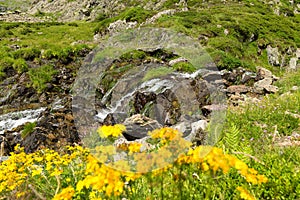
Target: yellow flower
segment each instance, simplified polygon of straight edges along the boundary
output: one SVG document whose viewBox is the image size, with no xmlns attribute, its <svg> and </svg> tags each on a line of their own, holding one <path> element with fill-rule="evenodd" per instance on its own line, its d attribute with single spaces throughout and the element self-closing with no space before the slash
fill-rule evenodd
<svg viewBox="0 0 300 200">
<path fill-rule="evenodd" d="M 97 131 L 100 136 L 100 137 L 105 138 L 106 138 L 110 136 L 114 137 L 118 137 L 122 132 L 126 130 L 126 127 L 125 126 L 120 124 L 117 124 L 113 126 L 110 125 L 108 126 L 105 125 L 100 127 Z"/>
<path fill-rule="evenodd" d="M 237 187 L 237 189 L 240 193 L 240 197 L 243 199 L 248 200 L 255 200 L 255 197 L 248 192 L 250 191 L 248 191 L 242 187 L 238 186 L 240 187 Z"/>
<path fill-rule="evenodd" d="M 36 167 L 36 169 L 32 170 L 32 177 L 37 176 L 35 175 L 40 175 L 41 174 L 43 169 L 40 167 Z"/>
<path fill-rule="evenodd" d="M 208 171 L 209 169 L 209 165 L 208 167 L 207 163 L 202 163 L 202 167 L 203 171 Z"/>
<path fill-rule="evenodd" d="M 129 153 L 130 154 L 137 152 L 141 152 L 140 151 L 142 144 L 141 144 L 137 142 L 132 142 L 134 143 L 130 143 L 128 147 Z"/>
<path fill-rule="evenodd" d="M 259 183 L 265 183 L 269 180 L 263 175 L 259 175 L 257 176 L 258 182 Z"/>
<path fill-rule="evenodd" d="M 53 199 L 54 200 L 67 200 L 72 199 L 73 194 L 74 196 L 75 191 L 73 187 L 69 186 L 70 187 L 65 188 L 61 191 L 62 192 L 56 195 L 55 196 Z"/>
</svg>

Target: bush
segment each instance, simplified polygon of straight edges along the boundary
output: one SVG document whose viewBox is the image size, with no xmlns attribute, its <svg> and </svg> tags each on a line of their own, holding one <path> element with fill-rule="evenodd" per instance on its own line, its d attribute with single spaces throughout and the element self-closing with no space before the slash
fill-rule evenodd
<svg viewBox="0 0 300 200">
<path fill-rule="evenodd" d="M 28 72 L 30 79 L 32 83 L 33 88 L 36 89 L 38 93 L 39 93 L 43 92 L 46 88 L 46 83 L 49 83 L 52 79 L 53 75 L 57 74 L 58 72 L 58 71 L 54 69 L 52 65 L 44 65 L 38 68 L 31 68 Z"/>
<path fill-rule="evenodd" d="M 33 132 L 35 127 L 36 127 L 36 122 L 30 122 L 25 124 L 21 134 L 21 137 L 24 138 L 28 135 Z"/>
<path fill-rule="evenodd" d="M 25 60 L 21 58 L 14 60 L 13 67 L 18 73 L 20 73 L 27 72 L 28 70 L 28 66 Z"/>
<path fill-rule="evenodd" d="M 124 54 L 120 56 L 120 59 L 128 61 L 128 60 L 132 60 L 143 59 L 146 57 L 146 53 L 144 51 L 138 50 L 132 50 L 134 51 L 127 52 Z"/>
<path fill-rule="evenodd" d="M 187 62 L 179 62 L 177 63 L 172 66 L 174 70 L 175 69 L 176 71 L 185 72 L 195 72 L 196 70 L 196 69 L 191 63 Z"/>
<path fill-rule="evenodd" d="M 40 56 L 41 52 L 39 49 L 33 47 L 31 48 L 24 48 L 17 50 L 14 52 L 13 51 L 13 56 L 15 59 L 22 58 L 26 60 L 31 60 L 31 61 Z"/>
<path fill-rule="evenodd" d="M 238 58 L 235 57 L 227 53 L 221 51 L 217 51 L 213 53 L 212 52 L 212 56 L 218 68 L 218 69 L 222 70 L 224 69 L 231 70 L 240 67 L 249 68 L 247 69 L 252 69 L 252 66 L 244 62 Z"/>
</svg>

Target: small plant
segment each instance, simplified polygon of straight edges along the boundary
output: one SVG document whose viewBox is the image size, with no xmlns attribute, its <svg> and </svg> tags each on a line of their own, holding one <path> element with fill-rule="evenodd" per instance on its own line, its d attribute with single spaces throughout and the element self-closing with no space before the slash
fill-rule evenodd
<svg viewBox="0 0 300 200">
<path fill-rule="evenodd" d="M 36 127 L 36 122 L 30 122 L 25 124 L 21 134 L 21 137 L 24 138 L 33 132 L 35 127 Z"/>
<path fill-rule="evenodd" d="M 15 59 L 22 58 L 26 60 L 34 60 L 34 58 L 39 57 L 41 52 L 39 49 L 33 47 L 31 48 L 23 48 L 18 50 L 14 52 L 13 51 L 13 56 Z"/>
<path fill-rule="evenodd" d="M 156 68 L 148 70 L 143 79 L 143 81 L 145 81 L 162 76 L 172 73 L 175 70 L 169 67 L 158 67 L 160 68 Z"/>
<path fill-rule="evenodd" d="M 129 52 L 128 52 L 120 56 L 120 59 L 124 60 L 128 60 L 132 59 L 130 60 L 144 59 L 146 57 L 146 53 L 144 51 L 138 50 L 134 50 Z"/>
<path fill-rule="evenodd" d="M 177 71 L 184 72 L 195 72 L 196 70 L 196 69 L 191 63 L 187 62 L 180 62 L 176 63 L 171 67 Z"/>
<path fill-rule="evenodd" d="M 29 71 L 28 70 L 28 66 L 25 60 L 21 58 L 14 60 L 13 67 L 17 72 L 21 74 L 21 73 Z"/>
<path fill-rule="evenodd" d="M 43 92 L 46 88 L 46 83 L 52 82 L 51 81 L 53 76 L 58 73 L 58 71 L 54 69 L 52 65 L 44 65 L 38 68 L 31 68 L 28 72 L 30 79 L 32 83 L 33 88 L 37 90 L 38 94 L 39 93 Z"/>
</svg>

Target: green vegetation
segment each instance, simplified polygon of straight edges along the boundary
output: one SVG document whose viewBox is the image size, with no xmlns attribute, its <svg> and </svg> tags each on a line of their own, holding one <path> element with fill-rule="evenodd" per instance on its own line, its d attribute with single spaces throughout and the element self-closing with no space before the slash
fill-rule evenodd
<svg viewBox="0 0 300 200">
<path fill-rule="evenodd" d="M 200 2 L 192 1 L 188 1 L 190 10 L 186 12 L 181 12 L 171 16 L 162 16 L 155 26 L 164 27 L 169 27 L 175 30 L 183 32 L 194 37 L 199 38 L 201 43 L 206 47 L 207 51 L 211 54 L 217 65 L 221 70 L 228 67 L 232 69 L 241 66 L 251 69 L 258 65 L 270 68 L 266 57 L 259 54 L 259 46 L 264 52 L 267 45 L 278 47 L 281 52 L 286 51 L 289 47 L 294 48 L 300 46 L 300 28 L 298 25 L 300 22 L 299 16 L 291 17 L 281 15 L 279 16 L 275 15 L 269 6 L 257 1 L 252 2 L 252 7 L 249 2 L 236 3 L 234 2 L 226 2 L 225 6 L 217 2 L 203 3 L 200 10 L 196 7 L 192 7 Z M 271 68 L 274 71 L 278 71 L 278 69 Z M 171 4 L 174 1 L 167 1 Z"/>
<path fill-rule="evenodd" d="M 46 83 L 50 83 L 54 75 L 58 73 L 58 71 L 54 69 L 52 65 L 44 65 L 36 69 L 34 68 L 29 69 L 28 73 L 34 89 L 36 89 L 38 93 L 39 93 L 43 92 L 46 88 L 47 87 Z"/>
<path fill-rule="evenodd" d="M 29 71 L 30 79 L 33 82 L 28 85 L 31 85 L 41 93 L 45 88 L 45 84 L 50 81 L 52 76 L 56 74 L 50 68 L 40 67 L 40 69 L 35 69 L 42 65 L 54 64 L 58 67 L 63 65 L 67 65 L 83 57 L 94 47 L 93 40 L 93 23 L 85 23 L 81 22 L 65 23 L 52 22 L 38 23 L 24 23 L 0 22 L 0 33 L 1 37 L 0 44 L 0 80 L 6 79 L 8 71 L 15 70 L 15 72 L 20 74 Z"/>
<path fill-rule="evenodd" d="M 36 122 L 31 123 L 30 121 L 29 123 L 27 123 L 25 124 L 21 134 L 21 137 L 24 138 L 28 135 L 32 133 L 33 132 L 35 127 L 36 127 Z"/>
<path fill-rule="evenodd" d="M 300 160 L 299 137 L 293 137 L 300 132 L 300 90 L 290 90 L 294 86 L 300 87 L 300 71 L 287 73 L 276 85 L 281 89 L 277 94 L 269 94 L 261 100 L 229 108 L 222 136 L 214 149 L 218 153 L 210 157 L 211 165 L 207 164 L 209 159 L 193 163 L 180 162 L 162 172 L 148 173 L 138 177 L 128 177 L 108 168 L 89 156 L 87 151 L 79 147 L 69 149 L 70 154 L 61 155 L 51 150 L 40 151 L 33 154 L 26 154 L 19 149 L 19 154 L 13 154 L 12 158 L 4 164 L 0 163 L 0 195 L 5 194 L 4 198 L 13 199 L 22 198 L 26 199 L 51 198 L 57 195 L 69 199 L 68 194 L 78 199 L 85 199 L 100 196 L 104 199 L 110 198 L 155 199 L 234 199 L 243 198 L 240 193 L 251 195 L 259 199 L 288 199 L 292 200 L 300 198 L 300 170 L 299 166 Z M 189 11 L 159 17 L 157 23 L 146 26 L 170 28 L 184 33 L 198 39 L 215 62 L 219 69 L 232 70 L 239 67 L 255 70 L 256 66 L 262 66 L 281 76 L 286 69 L 269 65 L 266 50 L 267 46 L 277 47 L 287 61 L 290 57 L 289 51 L 300 47 L 300 14 L 293 14 L 293 8 L 287 0 L 281 1 L 279 16 L 274 13 L 270 5 L 260 1 L 245 0 L 236 2 L 230 1 L 222 2 L 218 0 L 202 2 L 198 0 L 188 0 Z M 56 22 L 34 23 L 16 23 L 0 22 L 0 81 L 15 73 L 26 73 L 30 79 L 29 85 L 39 93 L 45 92 L 61 68 L 75 69 L 71 72 L 76 74 L 76 65 L 79 57 L 83 57 L 96 45 L 93 40 L 94 33 L 105 33 L 109 24 L 118 20 L 136 21 L 140 24 L 157 12 L 137 6 L 138 1 L 123 2 L 129 6 L 121 12 L 108 14 L 100 13 L 94 22 L 78 22 L 64 23 Z M 150 59 L 167 62 L 177 57 L 170 52 L 159 51 L 153 52 L 145 52 L 138 50 L 133 50 L 122 55 L 110 66 L 102 77 L 101 94 L 109 90 L 124 73 Z M 193 72 L 196 68 L 187 62 L 180 62 L 171 67 L 161 67 L 149 70 L 142 81 L 169 74 L 174 71 Z M 268 182 L 261 184 L 255 184 L 251 181 L 256 173 L 266 175 Z M 36 123 L 27 123 L 21 134 L 23 139 L 34 130 Z M 161 9 L 177 8 L 178 0 L 166 0 Z M 17 9 L 16 1 L 2 1 L 0 5 L 8 6 L 13 9 Z M 255 169 L 251 177 L 241 176 L 241 171 L 251 168 Z M 230 158 L 241 165 L 228 166 L 228 162 L 222 158 Z M 235 160 L 232 155 L 246 163 L 246 166 Z M 96 190 L 97 186 L 102 191 L 110 191 L 109 195 Z M 247 190 L 242 192 L 235 190 L 241 186 Z M 45 16 L 45 13 L 38 11 L 35 16 Z M 115 175 L 113 180 L 106 174 Z M 105 185 L 92 185 L 97 183 L 101 184 L 106 180 Z M 159 158 L 156 164 L 163 162 Z M 143 162 L 142 167 L 149 166 Z M 118 191 L 122 195 L 117 198 Z M 195 148 L 190 153 L 196 152 Z"/>
<path fill-rule="evenodd" d="M 299 186 L 300 176 L 299 177 L 300 149 L 294 142 L 299 142 L 299 138 L 293 138 L 292 133 L 299 133 L 300 118 L 296 116 L 300 114 L 299 104 L 300 105 L 300 91 L 288 92 L 292 86 L 299 86 L 300 71 L 289 74 L 277 83 L 281 88 L 281 93 L 266 96 L 261 102 L 253 104 L 253 103 L 246 104 L 237 108 L 229 108 L 227 115 L 227 122 L 225 126 L 224 135 L 223 139 L 220 141 L 219 146 L 224 148 L 226 152 L 234 153 L 238 156 L 246 160 L 249 165 L 257 169 L 267 176 L 269 180 L 264 186 L 255 192 L 257 196 L 263 199 L 296 199 L 300 197 L 300 190 Z M 291 140 L 285 146 L 279 144 L 287 140 Z"/>
<path fill-rule="evenodd" d="M 191 63 L 187 62 L 180 62 L 176 63 L 171 67 L 177 71 L 184 72 L 190 72 L 188 73 L 196 71 L 196 69 Z"/>
<path fill-rule="evenodd" d="M 143 81 L 145 81 L 155 78 L 160 77 L 171 73 L 175 70 L 169 67 L 158 67 L 160 68 L 156 68 L 148 70 L 146 74 L 143 79 Z"/>
<path fill-rule="evenodd" d="M 134 50 L 129 52 L 128 52 L 120 56 L 120 60 L 121 59 L 125 61 L 135 60 L 140 59 L 144 59 L 146 57 L 146 53 L 144 51 L 138 50 Z"/>
<path fill-rule="evenodd" d="M 107 18 L 107 15 L 100 13 L 98 17 L 97 16 L 96 21 L 98 21 L 98 25 L 94 28 L 94 32 L 97 33 L 105 31 L 109 24 L 118 20 L 126 20 L 127 22 L 131 22 L 138 21 L 136 22 L 141 23 L 143 22 L 148 18 L 152 16 L 155 12 L 141 8 L 140 6 L 138 6 L 134 7 L 128 8 L 119 14 L 119 15 L 111 17 L 112 18 Z"/>
</svg>

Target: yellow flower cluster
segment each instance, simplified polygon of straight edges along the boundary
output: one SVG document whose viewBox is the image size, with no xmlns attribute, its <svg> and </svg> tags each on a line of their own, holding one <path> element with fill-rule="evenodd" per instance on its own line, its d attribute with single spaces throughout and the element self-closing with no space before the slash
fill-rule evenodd
<svg viewBox="0 0 300 200">
<path fill-rule="evenodd" d="M 86 176 L 83 180 L 80 180 L 77 184 L 76 189 L 79 193 L 83 188 L 91 188 L 94 193 L 93 197 L 97 197 L 97 195 L 95 194 L 102 192 L 106 194 L 104 195 L 111 196 L 116 196 L 120 195 L 123 191 L 124 185 L 125 184 L 123 180 L 133 180 L 138 177 L 138 175 L 131 173 L 122 172 L 114 169 L 114 168 L 107 166 L 98 162 L 98 159 L 97 159 L 91 155 L 89 155 L 87 159 L 87 164 L 85 172 Z"/>
<path fill-rule="evenodd" d="M 177 163 L 182 164 L 198 163 L 201 168 L 205 171 L 211 169 L 214 173 L 221 169 L 224 174 L 228 173 L 229 169 L 233 168 L 237 169 L 240 174 L 245 178 L 247 182 L 254 184 L 258 184 L 267 182 L 267 178 L 263 175 L 259 175 L 256 170 L 247 166 L 247 164 L 233 156 L 223 153 L 222 149 L 214 147 L 204 146 L 199 146 L 194 149 L 190 150 L 187 155 L 181 155 L 177 161 Z"/>
<path fill-rule="evenodd" d="M 122 150 L 125 151 L 129 151 L 129 154 L 140 152 L 142 145 L 141 143 L 135 142 L 129 142 L 131 143 L 126 143 L 118 145 L 117 148 Z"/>
<path fill-rule="evenodd" d="M 0 194 L 11 194 L 15 191 L 21 191 L 16 193 L 16 197 L 20 197 L 26 195 L 25 189 L 23 188 L 28 188 L 29 183 L 31 191 L 27 191 L 29 192 L 37 193 L 35 185 L 31 183 L 38 179 L 42 180 L 46 183 L 44 187 L 49 187 L 49 183 L 52 191 L 55 187 L 50 184 L 54 179 L 58 185 L 62 176 L 61 176 L 65 169 L 70 167 L 70 164 L 78 161 L 83 159 L 87 155 L 88 151 L 79 146 L 73 147 L 68 147 L 69 154 L 60 155 L 57 151 L 47 149 L 41 150 L 31 154 L 25 154 L 24 149 L 18 146 L 14 149 L 19 153 L 12 153 L 8 160 L 5 161 L 0 164 Z M 77 167 L 83 164 L 78 163 Z"/>
<path fill-rule="evenodd" d="M 127 189 L 134 190 L 128 183 L 137 179 L 147 173 L 151 171 L 154 177 L 166 171 L 175 166 L 186 165 L 195 166 L 203 171 L 209 171 L 214 174 L 220 172 L 227 174 L 230 169 L 236 169 L 239 174 L 249 183 L 254 184 L 258 184 L 267 182 L 267 178 L 263 175 L 259 175 L 256 170 L 248 167 L 247 164 L 233 156 L 226 154 L 219 148 L 206 146 L 200 146 L 193 149 L 189 148 L 191 144 L 183 139 L 178 131 L 170 128 L 161 128 L 150 133 L 152 138 L 161 140 L 166 144 L 157 149 L 151 150 L 147 152 L 140 152 L 142 144 L 134 142 L 119 146 L 122 150 L 128 151 L 132 162 L 126 160 L 118 159 L 118 161 L 111 162 L 118 151 L 113 145 L 95 147 L 93 155 L 87 150 L 79 146 L 71 147 L 67 147 L 66 153 L 59 153 L 55 151 L 47 149 L 41 150 L 31 154 L 24 153 L 24 149 L 19 147 L 15 148 L 17 153 L 12 153 L 8 160 L 0 163 L 0 195 L 6 195 L 12 199 L 16 199 L 29 194 L 57 200 L 78 199 L 105 199 L 117 196 L 129 194 Z M 120 124 L 113 126 L 103 126 L 98 130 L 100 135 L 104 137 L 115 137 L 121 134 L 126 128 Z M 239 187 L 237 189 L 240 193 L 240 197 L 244 199 L 255 199 L 246 189 Z M 130 172 L 134 169 L 136 173 Z M 27 192 L 28 188 L 32 189 Z"/>
<path fill-rule="evenodd" d="M 238 186 L 240 187 L 237 187 L 237 189 L 240 193 L 240 197 L 243 199 L 248 200 L 255 200 L 255 197 L 248 192 L 250 191 L 248 191 L 242 187 Z"/>
<path fill-rule="evenodd" d="M 61 191 L 62 192 L 54 196 L 53 200 L 67 200 L 72 198 L 75 193 L 75 191 L 73 187 L 69 186 L 70 187 L 65 188 Z"/>
<path fill-rule="evenodd" d="M 124 130 L 125 132 L 126 128 L 125 126 L 120 124 L 115 124 L 117 125 L 107 125 L 109 126 L 105 125 L 100 127 L 97 131 L 101 138 L 106 138 L 110 136 L 115 137 L 117 137 L 121 135 Z"/>
<path fill-rule="evenodd" d="M 149 135 L 154 139 L 160 139 L 162 140 L 161 143 L 164 144 L 169 141 L 173 140 L 176 137 L 180 135 L 181 135 L 179 131 L 168 127 L 164 127 L 164 128 L 154 130 L 151 132 L 149 132 Z"/>
</svg>

